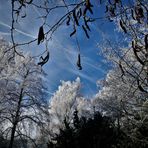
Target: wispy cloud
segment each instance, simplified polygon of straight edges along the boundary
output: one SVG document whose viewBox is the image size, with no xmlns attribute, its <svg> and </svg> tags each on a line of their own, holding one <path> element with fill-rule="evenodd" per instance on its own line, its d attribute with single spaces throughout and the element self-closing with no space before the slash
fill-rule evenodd
<svg viewBox="0 0 148 148">
<path fill-rule="evenodd" d="M 44 18 L 43 20 L 42 15 L 38 9 L 34 6 L 32 6 L 33 10 L 36 10 L 34 11 L 38 14 L 38 18 L 39 16 L 42 20 L 42 22 L 44 22 Z"/>
<path fill-rule="evenodd" d="M 77 75 L 78 77 L 83 78 L 92 83 L 95 83 L 94 79 L 87 74 L 83 72 L 81 72 L 78 70 L 73 69 L 69 69 L 70 72 Z"/>
<path fill-rule="evenodd" d="M 93 69 L 99 71 L 104 74 L 106 74 L 106 71 L 93 63 L 95 62 L 91 59 L 87 57 L 83 57 L 85 58 L 84 63 L 86 65 L 90 66 L 92 70 Z"/>
<path fill-rule="evenodd" d="M 25 36 L 35 39 L 36 37 L 31 34 L 25 32 L 18 29 L 15 29 L 15 31 Z M 11 26 L 1 21 L 0 20 L 0 25 L 1 25 L 10 29 L 11 29 Z"/>
</svg>

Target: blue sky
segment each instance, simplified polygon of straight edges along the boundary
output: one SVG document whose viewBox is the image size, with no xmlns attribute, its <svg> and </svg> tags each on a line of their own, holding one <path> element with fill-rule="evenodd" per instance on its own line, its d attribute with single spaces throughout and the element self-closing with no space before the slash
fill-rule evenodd
<svg viewBox="0 0 148 148">
<path fill-rule="evenodd" d="M 103 63 L 103 57 L 99 56 L 99 49 L 96 44 L 101 43 L 102 39 L 102 34 L 106 36 L 106 39 L 110 37 L 116 39 L 117 37 L 114 32 L 114 25 L 111 23 L 104 23 L 100 19 L 89 26 L 91 26 L 90 39 L 87 39 L 83 31 L 82 32 L 80 28 L 77 35 L 80 46 L 81 52 L 81 58 L 83 70 L 79 71 L 76 65 L 78 50 L 75 37 L 69 37 L 69 35 L 73 29 L 72 27 L 67 27 L 66 25 L 62 25 L 53 35 L 52 40 L 49 41 L 48 46 L 50 53 L 50 59 L 44 67 L 44 69 L 47 74 L 47 83 L 50 96 L 57 90 L 59 84 L 61 79 L 66 81 L 70 80 L 74 80 L 78 77 L 80 77 L 82 84 L 82 94 L 89 97 L 97 92 L 98 89 L 96 85 L 96 81 L 100 79 L 104 78 L 108 70 L 109 66 Z M 38 18 L 41 14 L 41 11 L 32 6 L 24 10 L 22 14 L 27 12 L 27 17 L 24 19 L 22 19 L 15 24 L 16 28 L 15 37 L 15 41 L 20 43 L 21 42 L 25 42 L 33 39 L 37 37 L 39 27 L 43 24 L 43 20 Z M 10 35 L 11 17 L 11 5 L 10 0 L 0 0 L 0 36 L 4 37 L 6 40 L 11 41 Z M 28 45 L 20 47 L 24 51 L 30 51 L 33 56 L 37 55 L 41 53 L 45 50 L 45 44 L 38 45 L 35 41 L 35 43 Z M 48 21 L 51 26 L 54 22 L 64 14 L 64 10 L 53 11 L 53 12 Z M 94 8 L 94 17 L 101 17 L 105 9 L 98 6 L 98 2 L 94 0 L 95 7 Z"/>
</svg>

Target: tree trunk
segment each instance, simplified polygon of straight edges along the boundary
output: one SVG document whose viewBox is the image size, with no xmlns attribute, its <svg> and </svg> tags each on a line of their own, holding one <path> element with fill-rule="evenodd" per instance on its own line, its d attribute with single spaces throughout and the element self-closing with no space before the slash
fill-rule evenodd
<svg viewBox="0 0 148 148">
<path fill-rule="evenodd" d="M 17 124 L 18 123 L 14 123 L 13 126 L 11 134 L 10 145 L 9 143 L 9 148 L 13 148 L 14 138 Z"/>
<path fill-rule="evenodd" d="M 17 109 L 14 121 L 12 129 L 10 141 L 9 146 L 8 148 L 13 148 L 14 140 L 15 133 L 17 125 L 19 121 L 19 114 L 21 106 L 21 103 L 23 95 L 23 89 L 22 87 L 20 94 L 18 102 Z"/>
</svg>

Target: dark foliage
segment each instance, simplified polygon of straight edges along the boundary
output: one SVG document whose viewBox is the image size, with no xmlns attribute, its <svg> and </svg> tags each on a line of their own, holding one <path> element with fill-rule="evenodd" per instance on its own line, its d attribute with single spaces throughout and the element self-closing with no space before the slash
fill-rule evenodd
<svg viewBox="0 0 148 148">
<path fill-rule="evenodd" d="M 42 25 L 39 29 L 38 38 L 38 45 L 42 42 L 44 41 L 44 32 L 43 27 Z"/>
<path fill-rule="evenodd" d="M 117 127 L 116 126 L 114 122 L 108 117 L 103 116 L 98 112 L 95 113 L 93 118 L 86 119 L 85 117 L 78 118 L 78 111 L 76 110 L 73 115 L 73 125 L 70 125 L 65 119 L 64 121 L 65 125 L 65 129 L 60 129 L 60 134 L 53 138 L 56 142 L 56 144 L 51 141 L 49 142 L 48 147 L 49 148 L 144 148 L 148 147 L 147 143 L 145 142 L 144 141 L 145 137 L 147 137 L 147 128 L 143 127 L 143 126 L 138 129 L 138 131 L 142 137 L 138 137 L 135 139 L 129 136 L 123 131 Z M 137 140 L 140 139 L 142 140 Z"/>
<path fill-rule="evenodd" d="M 93 118 L 87 119 L 84 117 L 79 118 L 77 114 L 79 112 L 75 111 L 74 114 L 73 121 L 73 125 L 71 126 L 65 121 L 65 129 L 61 130 L 63 129 L 60 130 L 60 134 L 53 139 L 57 141 L 56 145 L 52 143 L 52 147 L 55 148 L 110 148 L 114 145 L 116 145 L 118 144 L 118 140 L 121 139 L 122 132 L 117 130 L 113 124 L 110 118 L 106 117 L 103 117 L 100 113 L 96 113 Z M 51 148 L 51 146 L 48 147 Z"/>
<path fill-rule="evenodd" d="M 14 139 L 13 148 L 19 148 L 24 147 L 22 148 L 27 148 L 27 143 L 28 143 L 26 139 L 16 139 L 15 141 Z M 10 142 L 10 140 L 7 140 L 0 135 L 0 148 L 6 148 L 10 147 L 8 146 Z"/>
</svg>

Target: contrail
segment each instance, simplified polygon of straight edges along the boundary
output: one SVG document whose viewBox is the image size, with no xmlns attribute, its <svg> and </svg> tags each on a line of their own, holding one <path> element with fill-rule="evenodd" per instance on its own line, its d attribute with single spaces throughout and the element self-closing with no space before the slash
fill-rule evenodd
<svg viewBox="0 0 148 148">
<path fill-rule="evenodd" d="M 79 70 L 69 69 L 67 70 L 70 71 L 70 72 L 75 74 L 81 77 L 86 79 L 87 80 L 92 83 L 95 83 L 94 79 L 89 76 L 88 75 L 78 71 Z"/>
<path fill-rule="evenodd" d="M 17 32 L 26 36 L 31 37 L 31 38 L 36 39 L 36 37 L 30 34 L 29 34 L 17 29 L 15 29 Z"/>
<path fill-rule="evenodd" d="M 38 9 L 34 6 L 32 6 L 33 8 L 37 13 L 39 17 L 41 17 L 42 22 L 44 23 L 44 19 L 40 16 L 42 16 Z"/>
<path fill-rule="evenodd" d="M 5 32 L 1 32 L 0 30 L 0 35 L 5 36 L 9 36 L 10 34 L 11 33 Z"/>
<path fill-rule="evenodd" d="M 69 49 L 64 46 L 63 43 L 59 42 L 55 36 L 54 41 L 55 45 L 57 46 L 57 44 L 59 48 L 63 50 L 63 53 L 66 57 L 70 64 L 74 67 L 75 67 L 74 61 L 71 60 L 73 60 L 71 56 L 70 55 L 76 54 L 76 52 L 72 50 L 70 50 L 74 47 L 71 47 L 71 49 Z"/>
<path fill-rule="evenodd" d="M 22 31 L 18 29 L 15 29 L 15 31 L 21 34 L 32 38 L 35 39 L 36 37 L 32 35 Z M 7 27 L 7 28 L 11 29 L 11 25 L 10 27 L 9 25 L 5 23 L 0 21 L 0 25 Z"/>
<path fill-rule="evenodd" d="M 89 58 L 85 57 L 87 59 L 83 61 L 85 62 L 84 63 L 96 70 L 102 72 L 104 74 L 106 74 L 106 71 L 104 70 L 98 66 L 98 67 L 93 64 L 91 64 L 91 60 Z M 89 63 L 89 61 L 90 61 L 90 62 Z"/>
</svg>

